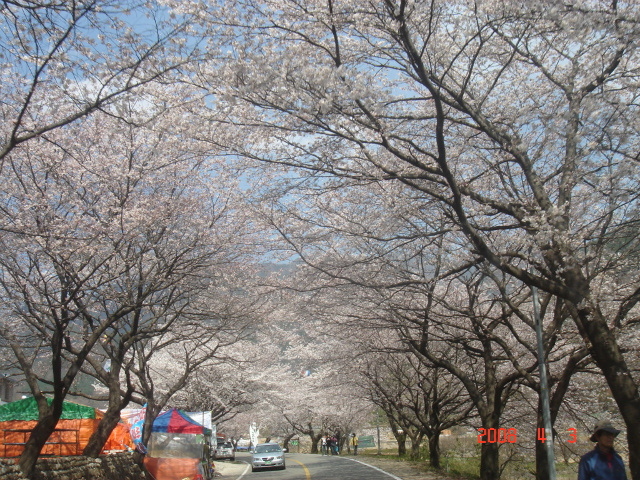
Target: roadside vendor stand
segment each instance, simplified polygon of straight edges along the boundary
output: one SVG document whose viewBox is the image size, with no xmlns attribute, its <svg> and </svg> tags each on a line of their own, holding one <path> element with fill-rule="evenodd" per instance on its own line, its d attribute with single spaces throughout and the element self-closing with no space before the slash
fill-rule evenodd
<svg viewBox="0 0 640 480">
<path fill-rule="evenodd" d="M 104 414 L 96 408 L 64 400 L 61 415 L 54 430 L 40 452 L 41 456 L 77 456 L 81 455 L 91 436 L 96 430 Z M 36 400 L 32 396 L 24 399 L 9 403 L 0 406 L 0 457 L 19 457 L 23 452 L 29 438 L 39 419 L 39 412 Z M 132 450 L 133 444 L 128 427 L 123 423 L 119 423 L 113 430 L 106 442 L 101 453 L 111 453 Z M 48 405 L 52 402 L 52 398 L 47 398 Z"/>
<path fill-rule="evenodd" d="M 197 423 L 182 411 L 174 408 L 159 415 L 154 422 L 144 462 L 145 468 L 155 480 L 182 480 L 186 478 L 193 480 L 209 480 L 213 478 L 213 465 L 209 448 L 211 435 L 211 430 Z"/>
</svg>

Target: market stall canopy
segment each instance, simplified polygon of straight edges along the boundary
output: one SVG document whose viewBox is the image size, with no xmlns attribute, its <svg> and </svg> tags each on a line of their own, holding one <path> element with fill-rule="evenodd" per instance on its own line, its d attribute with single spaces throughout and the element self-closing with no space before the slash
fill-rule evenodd
<svg viewBox="0 0 640 480">
<path fill-rule="evenodd" d="M 198 423 L 183 412 L 175 408 L 173 408 L 159 415 L 155 420 L 152 426 L 152 432 L 180 433 L 183 434 L 199 434 L 207 436 L 211 436 L 211 430 Z"/>
</svg>

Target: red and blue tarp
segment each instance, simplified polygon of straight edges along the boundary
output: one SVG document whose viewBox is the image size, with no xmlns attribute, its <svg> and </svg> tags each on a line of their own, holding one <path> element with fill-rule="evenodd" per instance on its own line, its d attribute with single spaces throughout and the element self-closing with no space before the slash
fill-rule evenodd
<svg viewBox="0 0 640 480">
<path fill-rule="evenodd" d="M 183 412 L 175 408 L 173 408 L 157 416 L 152 426 L 152 432 L 182 433 L 183 434 L 198 434 L 209 435 L 211 434 L 211 430 L 196 422 Z"/>
</svg>

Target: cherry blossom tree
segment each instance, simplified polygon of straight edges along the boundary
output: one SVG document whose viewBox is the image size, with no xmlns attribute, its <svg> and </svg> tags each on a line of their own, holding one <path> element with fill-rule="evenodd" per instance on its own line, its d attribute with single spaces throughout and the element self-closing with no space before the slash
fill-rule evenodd
<svg viewBox="0 0 640 480">
<path fill-rule="evenodd" d="M 69 124 L 102 109 L 107 109 L 118 103 L 119 99 L 135 91 L 142 90 L 152 82 L 180 76 L 180 69 L 198 57 L 196 32 L 188 27 L 193 25 L 186 17 L 169 16 L 160 3 L 152 2 L 99 0 L 95 1 L 65 2 L 60 1 L 46 2 L 17 1 L 4 2 L 0 14 L 0 47 L 2 51 L 1 88 L 0 165 L 3 176 L 8 172 L 11 152 L 21 144 L 38 139 L 42 135 Z M 192 35 L 192 42 L 184 41 L 186 35 Z M 156 113 L 149 111 L 151 117 Z"/>
<path fill-rule="evenodd" d="M 355 352 L 352 342 L 348 342 L 312 316 L 315 310 L 309 309 L 310 299 L 308 295 L 284 288 L 294 282 L 295 275 L 288 275 L 283 279 L 279 279 L 277 292 L 279 308 L 274 310 L 270 316 L 271 320 L 261 330 L 261 337 L 269 344 L 274 344 L 273 338 L 279 339 L 275 344 L 276 350 L 259 362 L 262 366 L 255 374 L 255 383 L 264 393 L 263 401 L 255 409 L 261 421 L 261 431 L 266 428 L 273 432 L 283 432 L 285 439 L 295 434 L 309 437 L 312 453 L 318 453 L 318 443 L 322 436 L 328 434 L 336 435 L 341 445 L 348 439 L 348 434 L 360 428 L 371 409 L 371 405 L 355 380 L 361 373 L 354 359 Z"/>
<path fill-rule="evenodd" d="M 264 320 L 261 315 L 250 316 L 246 303 L 241 298 L 236 300 L 236 307 L 243 311 L 242 317 L 236 318 L 232 324 L 240 336 L 240 340 L 231 342 L 229 346 L 221 349 L 217 352 L 215 363 L 205 368 L 199 368 L 184 388 L 177 392 L 171 400 L 171 404 L 188 411 L 212 411 L 212 421 L 222 425 L 234 418 L 240 413 L 246 411 L 258 403 L 255 382 L 250 372 L 257 367 L 261 359 L 254 341 L 242 337 L 254 329 L 256 324 Z"/>
<path fill-rule="evenodd" d="M 369 398 L 385 412 L 399 445 L 399 455 L 403 454 L 405 450 L 403 443 L 407 435 L 411 440 L 411 458 L 418 459 L 423 438 L 427 437 L 429 445 L 429 464 L 435 468 L 440 468 L 440 436 L 443 431 L 452 427 L 470 423 L 473 406 L 461 383 L 443 369 L 434 367 L 428 368 L 413 354 L 399 352 L 372 355 L 364 375 L 369 382 L 370 388 Z"/>
<path fill-rule="evenodd" d="M 177 330 L 172 330 L 161 336 L 156 336 L 142 344 L 136 344 L 136 366 L 132 368 L 132 373 L 135 377 L 136 388 L 141 394 L 140 402 L 146 402 L 146 412 L 142 440 L 145 445 L 151 436 L 151 427 L 156 417 L 169 403 L 174 395 L 189 384 L 189 380 L 196 376 L 199 371 L 212 368 L 218 361 L 218 351 L 229 342 L 233 343 L 237 340 L 224 339 L 216 328 L 208 328 L 200 322 L 179 320 L 174 326 Z"/>
<path fill-rule="evenodd" d="M 253 129 L 234 150 L 238 155 L 295 168 L 301 185 L 335 189 L 354 182 L 401 183 L 415 192 L 416 202 L 438 201 L 464 237 L 468 253 L 499 270 L 562 301 L 608 383 L 629 432 L 630 465 L 634 478 L 640 478 L 640 391 L 628 352 L 620 348 L 621 339 L 637 338 L 639 289 L 637 239 L 628 234 L 638 224 L 638 117 L 637 112 L 638 8 L 634 4 L 617 2 L 606 5 L 586 0 L 569 4 L 474 1 L 443 2 L 383 1 L 366 3 L 329 1 L 285 4 L 258 0 L 236 2 L 217 12 L 219 28 L 217 39 L 229 38 L 227 63 L 208 72 L 208 85 L 230 101 L 224 124 Z"/>
<path fill-rule="evenodd" d="M 262 323 L 265 313 L 262 291 L 253 284 L 253 280 L 240 279 L 230 272 L 227 278 L 219 270 L 203 277 L 214 283 L 208 291 L 202 291 L 189 310 L 181 311 L 180 318 L 168 328 L 158 331 L 162 333 L 135 345 L 135 365 L 132 369 L 135 381 L 138 403 L 146 402 L 147 408 L 142 442 L 147 443 L 151 433 L 151 425 L 157 416 L 166 406 L 171 404 L 190 410 L 211 410 L 213 420 L 220 421 L 231 418 L 239 411 L 256 403 L 254 379 L 247 375 L 239 375 L 234 368 L 254 366 L 269 349 L 263 349 L 259 358 L 251 358 L 256 352 L 255 342 L 252 338 L 255 333 L 256 325 Z"/>
<path fill-rule="evenodd" d="M 402 202 L 404 192 L 393 189 L 391 194 L 377 188 L 363 192 L 361 188 L 343 189 L 339 192 L 309 194 L 300 209 L 288 208 L 279 216 L 271 215 L 275 225 L 291 248 L 308 266 L 289 283 L 300 295 L 305 288 L 308 316 L 323 320 L 334 336 L 342 334 L 353 343 L 355 337 L 361 350 L 381 349 L 374 339 L 390 330 L 391 341 L 382 342 L 388 356 L 411 348 L 426 373 L 436 369 L 446 370 L 465 386 L 484 422 L 497 421 L 495 426 L 482 425 L 484 429 L 499 428 L 498 424 L 514 428 L 514 417 L 502 418 L 505 406 L 524 384 L 539 392 L 539 382 L 534 373 L 538 368 L 530 289 L 467 256 L 457 253 L 459 234 L 429 209 L 429 216 Z M 553 391 L 554 419 L 572 375 L 590 359 L 576 332 L 566 328 L 567 311 L 554 307 L 552 295 L 546 295 L 542 307 L 546 325 L 545 342 L 552 369 L 550 381 Z M 418 390 L 408 379 L 404 388 L 408 398 L 393 390 L 378 398 L 391 422 L 409 434 L 422 435 L 430 430 L 429 420 L 416 420 L 423 428 L 407 426 L 410 393 Z M 497 445 L 484 445 L 483 450 L 490 450 L 482 464 L 484 474 L 498 476 L 500 471 Z M 437 227 L 441 233 L 426 241 L 418 231 L 426 224 Z M 433 445 L 432 459 L 437 459 L 437 445 Z M 347 218 L 341 208 L 346 205 L 350 214 Z M 544 478 L 544 468 L 539 468 L 539 478 Z"/>
<path fill-rule="evenodd" d="M 88 373 L 98 378 L 108 389 L 108 408 L 96 431 L 82 454 L 97 457 L 115 424 L 119 421 L 121 411 L 131 399 L 147 406 L 149 427 L 161 410 L 170 404 L 187 411 L 210 411 L 214 422 L 234 415 L 241 408 L 251 403 L 251 397 L 243 391 L 245 378 L 237 373 L 236 368 L 242 361 L 235 352 L 240 349 L 245 335 L 260 313 L 246 296 L 229 295 L 228 288 L 210 288 L 199 292 L 198 298 L 177 308 L 158 299 L 154 304 L 136 313 L 138 318 L 133 324 L 119 324 L 112 326 L 114 335 L 102 344 L 106 356 L 93 352 L 88 359 L 93 371 Z M 106 357 L 110 369 L 104 369 L 103 362 Z M 240 279 L 235 279 L 234 289 L 241 285 Z M 165 363 L 171 363 L 176 368 L 166 368 Z M 173 361 L 166 360 L 168 351 Z"/>
<path fill-rule="evenodd" d="M 100 355 L 113 361 L 112 374 L 101 376 L 111 382 L 112 400 L 101 436 L 108 435 L 123 406 L 116 373 L 125 365 L 134 368 L 130 361 L 133 350 L 144 354 L 135 361 L 147 360 L 149 354 L 136 342 L 142 339 L 147 346 L 155 334 L 170 335 L 174 320 L 190 318 L 190 330 L 183 322 L 180 327 L 198 339 L 197 324 L 201 322 L 200 340 L 191 339 L 191 347 L 200 346 L 200 356 L 187 363 L 187 372 L 205 361 L 217 344 L 202 346 L 204 339 L 227 344 L 236 339 L 244 324 L 222 300 L 222 291 L 240 287 L 227 272 L 237 268 L 239 278 L 248 257 L 236 240 L 246 235 L 242 242 L 251 239 L 240 209 L 236 209 L 235 182 L 216 172 L 215 162 L 184 154 L 179 137 L 163 128 L 162 120 L 178 127 L 174 117 L 167 117 L 144 129 L 114 117 L 101 115 L 49 133 L 38 141 L 25 142 L 11 154 L 12 174 L 3 185 L 2 284 L 6 317 L 2 324 L 2 335 L 10 345 L 40 409 L 40 420 L 29 439 L 19 464 L 29 474 L 41 448 L 57 422 L 64 399 L 89 355 Z M 215 295 L 214 285 L 221 301 L 204 303 Z M 92 447 L 95 452 L 101 447 L 98 435 Z M 54 394 L 51 406 L 46 402 L 46 393 Z M 50 386 L 50 392 L 41 388 L 38 379 Z M 144 363 L 134 366 L 144 371 Z M 218 323 L 205 329 L 207 322 Z M 51 368 L 42 370 L 47 361 Z"/>
</svg>

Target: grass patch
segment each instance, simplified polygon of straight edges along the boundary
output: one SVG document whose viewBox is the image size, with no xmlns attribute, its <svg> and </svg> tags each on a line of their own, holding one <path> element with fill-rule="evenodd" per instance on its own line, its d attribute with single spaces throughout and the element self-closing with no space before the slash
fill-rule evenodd
<svg viewBox="0 0 640 480">
<path fill-rule="evenodd" d="M 421 473 L 435 473 L 441 478 L 446 478 L 454 480 L 479 480 L 479 459 L 473 458 L 456 459 L 441 457 L 441 469 L 436 469 L 430 466 L 428 462 L 428 458 L 412 459 L 407 455 L 399 456 L 396 449 L 381 449 L 381 456 L 373 452 L 367 452 L 361 455 L 365 457 L 377 458 L 384 457 L 385 461 L 391 461 L 408 465 L 412 468 Z"/>
<path fill-rule="evenodd" d="M 441 457 L 441 470 L 430 467 L 426 449 L 421 449 L 419 460 L 411 460 L 408 455 L 400 457 L 396 449 L 381 449 L 381 456 L 387 461 L 392 461 L 400 463 L 405 463 L 421 473 L 436 473 L 441 478 L 467 480 L 478 480 L 480 476 L 480 460 L 478 452 L 474 452 L 473 443 L 462 445 L 458 441 L 456 447 L 444 452 Z M 506 466 L 502 474 L 502 479 L 515 480 L 535 480 L 535 462 L 521 457 L 512 459 Z M 574 480 L 577 476 L 577 463 L 556 462 L 557 480 Z M 380 458 L 375 451 L 362 452 L 364 457 Z"/>
<path fill-rule="evenodd" d="M 443 456 L 441 459 L 441 463 L 442 471 L 466 478 L 467 479 L 480 479 L 480 459 L 477 457 L 455 457 Z"/>
</svg>

